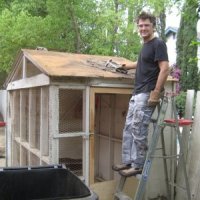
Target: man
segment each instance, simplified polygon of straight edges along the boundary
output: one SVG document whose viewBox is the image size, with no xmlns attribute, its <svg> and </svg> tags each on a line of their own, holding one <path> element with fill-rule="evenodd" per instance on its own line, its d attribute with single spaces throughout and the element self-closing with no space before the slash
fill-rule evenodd
<svg viewBox="0 0 200 200">
<path fill-rule="evenodd" d="M 164 90 L 164 85 L 167 79 L 169 72 L 169 68 L 167 50 L 166 44 L 161 40 L 154 36 L 154 34 L 156 23 L 156 18 L 149 13 L 143 12 L 138 16 L 137 23 L 138 28 L 140 36 L 143 40 L 143 44 L 138 60 L 131 65 L 122 64 L 122 69 L 136 69 L 135 82 L 134 91 L 129 103 L 128 113 L 127 113 L 125 125 L 123 133 L 122 152 L 122 164 L 116 165 L 113 166 L 113 170 L 118 171 L 121 175 L 126 176 L 130 176 L 135 175 L 142 172 L 143 167 L 145 160 L 146 152 L 148 148 L 147 136 L 148 134 L 148 126 L 150 122 L 151 117 L 157 104 L 159 103 L 161 94 Z"/>
</svg>

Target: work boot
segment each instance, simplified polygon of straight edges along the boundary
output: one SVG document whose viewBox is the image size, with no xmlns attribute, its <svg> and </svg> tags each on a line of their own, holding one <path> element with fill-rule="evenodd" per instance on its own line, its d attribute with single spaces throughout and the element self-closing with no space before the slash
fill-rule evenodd
<svg viewBox="0 0 200 200">
<path fill-rule="evenodd" d="M 113 165 L 112 168 L 114 171 L 118 171 L 127 169 L 131 168 L 131 164 L 116 164 L 118 165 Z"/>
<path fill-rule="evenodd" d="M 138 174 L 141 174 L 142 173 L 142 169 L 140 168 L 130 168 L 128 169 L 127 169 L 119 171 L 120 175 L 127 177 L 134 176 Z"/>
</svg>

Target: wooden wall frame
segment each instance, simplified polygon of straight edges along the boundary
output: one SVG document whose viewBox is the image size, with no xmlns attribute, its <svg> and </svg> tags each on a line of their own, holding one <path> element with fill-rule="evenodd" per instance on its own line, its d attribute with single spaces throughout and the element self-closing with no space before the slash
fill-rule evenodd
<svg viewBox="0 0 200 200">
<path fill-rule="evenodd" d="M 94 159 L 95 161 L 94 154 L 94 136 L 95 118 L 95 94 L 104 94 L 102 93 L 111 94 L 131 94 L 133 89 L 121 88 L 105 88 L 91 87 L 90 90 L 90 106 L 89 110 L 90 120 L 89 126 L 90 138 L 90 154 L 89 158 L 90 158 L 89 164 L 90 162 L 89 169 L 89 184 L 93 184 L 94 182 Z"/>
</svg>

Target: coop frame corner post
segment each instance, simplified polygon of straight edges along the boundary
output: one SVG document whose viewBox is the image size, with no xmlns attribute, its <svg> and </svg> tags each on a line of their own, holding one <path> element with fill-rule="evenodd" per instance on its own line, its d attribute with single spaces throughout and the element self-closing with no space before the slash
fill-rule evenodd
<svg viewBox="0 0 200 200">
<path fill-rule="evenodd" d="M 89 184 L 93 184 L 94 182 L 94 125 L 95 105 L 95 90 L 94 88 L 90 88 L 89 99 L 89 130 Z"/>
<path fill-rule="evenodd" d="M 6 166 L 11 166 L 12 160 L 11 162 L 12 158 L 12 131 L 11 126 L 12 126 L 11 122 L 12 124 L 11 114 L 10 116 L 11 110 L 11 104 L 12 104 L 10 96 L 10 91 L 7 91 L 7 106 L 6 111 L 7 109 L 6 120 L 7 118 L 6 133 L 5 131 L 6 135 Z"/>
<path fill-rule="evenodd" d="M 49 164 L 57 164 L 59 160 L 59 139 L 53 136 L 58 135 L 59 131 L 59 127 L 58 129 L 59 123 L 59 90 L 57 86 L 52 85 L 50 86 L 49 87 Z"/>
<path fill-rule="evenodd" d="M 85 178 L 85 182 L 88 186 L 89 184 L 89 179 L 90 175 L 89 171 L 90 161 L 90 139 L 89 124 L 90 117 L 89 117 L 90 99 L 90 89 L 88 85 L 83 91 L 83 127 L 85 134 L 83 137 L 83 177 Z"/>
</svg>

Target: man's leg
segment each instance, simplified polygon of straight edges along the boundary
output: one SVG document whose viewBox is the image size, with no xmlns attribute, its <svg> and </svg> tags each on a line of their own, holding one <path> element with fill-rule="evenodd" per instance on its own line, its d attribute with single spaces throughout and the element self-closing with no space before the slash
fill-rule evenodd
<svg viewBox="0 0 200 200">
<path fill-rule="evenodd" d="M 129 168 L 131 167 L 131 162 L 132 164 L 131 157 L 131 151 L 133 139 L 132 134 L 132 125 L 133 113 L 135 108 L 134 103 L 134 96 L 132 96 L 129 102 L 129 105 L 128 110 L 124 127 L 123 132 L 122 150 L 122 164 L 115 165 L 113 166 L 113 170 L 117 171 Z"/>
<path fill-rule="evenodd" d="M 128 147 L 129 149 L 129 159 L 132 164 L 132 169 L 124 170 L 120 172 L 123 175 L 135 175 L 132 173 L 141 173 L 145 160 L 146 152 L 148 148 L 148 144 L 147 140 L 148 134 L 148 126 L 150 122 L 151 117 L 154 111 L 155 107 L 150 107 L 147 105 L 149 97 L 149 93 L 141 93 L 143 94 L 139 94 L 134 97 L 134 103 L 132 109 L 132 115 L 131 124 L 128 125 L 132 127 L 131 128 L 130 127 L 126 133 L 125 131 L 123 146 L 124 144 L 123 151 L 123 162 L 126 162 L 128 158 Z M 126 141 L 129 139 L 131 141 Z"/>
</svg>

